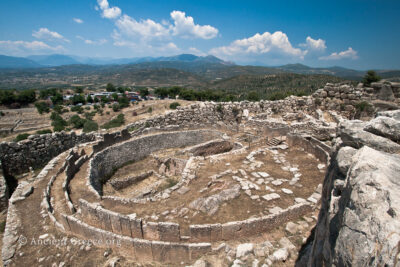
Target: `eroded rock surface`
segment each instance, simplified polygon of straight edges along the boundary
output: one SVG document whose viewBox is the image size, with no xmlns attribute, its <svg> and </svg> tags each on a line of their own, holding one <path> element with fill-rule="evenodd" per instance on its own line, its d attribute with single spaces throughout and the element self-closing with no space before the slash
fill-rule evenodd
<svg viewBox="0 0 400 267">
<path fill-rule="evenodd" d="M 336 148 L 324 181 L 321 209 L 318 220 L 313 241 L 303 252 L 303 257 L 299 258 L 296 266 L 399 266 L 400 248 L 400 155 L 384 152 L 391 146 L 398 148 L 397 144 L 389 139 L 364 131 L 365 125 L 372 125 L 376 122 L 366 123 L 358 121 L 349 121 L 342 125 L 340 132 L 343 142 L 338 138 Z M 376 121 L 382 122 L 381 117 L 377 117 Z"/>
</svg>

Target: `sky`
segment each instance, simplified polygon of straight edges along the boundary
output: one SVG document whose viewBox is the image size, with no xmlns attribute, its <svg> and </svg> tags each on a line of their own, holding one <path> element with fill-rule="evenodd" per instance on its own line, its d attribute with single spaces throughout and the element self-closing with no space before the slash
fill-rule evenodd
<svg viewBox="0 0 400 267">
<path fill-rule="evenodd" d="M 286 64 L 299 63 L 315 67 L 339 66 L 363 70 L 370 69 L 400 69 L 400 0 L 328 0 L 320 1 L 281 0 L 277 1 L 201 0 L 194 1 L 182 0 L 2 0 L 0 4 L 0 54 L 14 56 L 57 54 L 105 58 L 121 58 L 169 56 L 186 53 L 202 56 L 211 55 L 240 64 L 274 66 Z"/>
</svg>

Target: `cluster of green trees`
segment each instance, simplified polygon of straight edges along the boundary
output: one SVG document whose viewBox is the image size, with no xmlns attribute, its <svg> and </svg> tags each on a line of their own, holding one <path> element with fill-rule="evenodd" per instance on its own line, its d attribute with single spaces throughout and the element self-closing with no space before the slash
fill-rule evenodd
<svg viewBox="0 0 400 267">
<path fill-rule="evenodd" d="M 65 130 L 69 130 L 71 129 L 66 127 L 69 126 L 72 128 L 77 129 L 83 129 L 83 132 L 87 132 L 94 131 L 98 130 L 98 124 L 92 120 L 94 114 L 89 113 L 85 113 L 85 118 L 83 118 L 77 114 L 73 115 L 68 121 L 64 120 L 61 115 L 55 112 L 52 112 L 50 119 L 52 120 L 52 124 L 54 132 L 56 132 Z"/>
<path fill-rule="evenodd" d="M 12 106 L 10 107 L 16 108 L 33 103 L 36 101 L 36 94 L 34 89 L 29 89 L 31 90 L 24 90 L 20 91 L 12 90 L 0 90 L 0 104 L 3 105 Z"/>
<path fill-rule="evenodd" d="M 117 87 L 112 84 L 113 83 L 108 83 L 106 86 L 106 91 L 109 92 L 116 92 L 123 93 L 127 91 L 131 91 L 131 89 L 127 87 L 120 87 L 122 86 Z"/>
<path fill-rule="evenodd" d="M 154 93 L 162 99 L 167 97 L 174 98 L 179 95 L 180 100 L 181 99 L 193 101 L 197 100 L 198 101 L 218 101 L 216 102 L 225 101 L 235 101 L 238 99 L 237 96 L 225 92 L 220 90 L 202 90 L 196 91 L 198 90 L 189 89 L 175 86 L 168 88 L 159 88 L 155 89 Z"/>
</svg>

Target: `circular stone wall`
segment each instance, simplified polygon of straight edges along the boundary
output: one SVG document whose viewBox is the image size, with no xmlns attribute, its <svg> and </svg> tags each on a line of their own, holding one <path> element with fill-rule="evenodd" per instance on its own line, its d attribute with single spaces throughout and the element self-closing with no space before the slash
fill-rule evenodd
<svg viewBox="0 0 400 267">
<path fill-rule="evenodd" d="M 195 130 L 191 131 L 186 131 L 166 133 L 151 135 L 127 141 L 123 143 L 112 146 L 101 151 L 94 155 L 93 159 L 90 161 L 89 178 L 90 185 L 97 193 L 100 197 L 102 194 L 102 185 L 115 171 L 117 169 L 127 163 L 141 160 L 153 152 L 164 149 L 179 147 L 191 146 L 221 137 L 223 133 L 213 130 Z"/>
</svg>

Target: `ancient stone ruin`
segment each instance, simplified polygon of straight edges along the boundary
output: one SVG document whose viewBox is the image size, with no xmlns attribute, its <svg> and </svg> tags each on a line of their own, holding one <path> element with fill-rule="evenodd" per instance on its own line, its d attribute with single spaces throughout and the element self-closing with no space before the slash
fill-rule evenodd
<svg viewBox="0 0 400 267">
<path fill-rule="evenodd" d="M 96 265 L 117 262 L 143 264 L 214 266 L 269 266 L 275 264 L 306 266 L 378 266 L 399 264 L 400 224 L 399 216 L 400 168 L 400 110 L 384 111 L 399 105 L 398 84 L 373 84 L 371 88 L 329 84 L 310 97 L 290 97 L 280 101 L 225 103 L 201 102 L 127 126 L 123 131 L 110 134 L 52 134 L 31 137 L 25 141 L 0 144 L 2 168 L 2 209 L 9 208 L 3 242 L 2 257 L 4 266 L 82 264 L 89 256 Z M 369 100 L 375 118 L 366 121 L 367 114 L 359 114 L 364 120 L 351 120 L 358 103 Z M 29 172 L 27 179 L 10 188 L 15 176 Z M 39 174 L 34 174 L 30 167 L 43 166 Z M 54 246 L 36 245 L 46 242 L 57 242 Z"/>
</svg>

